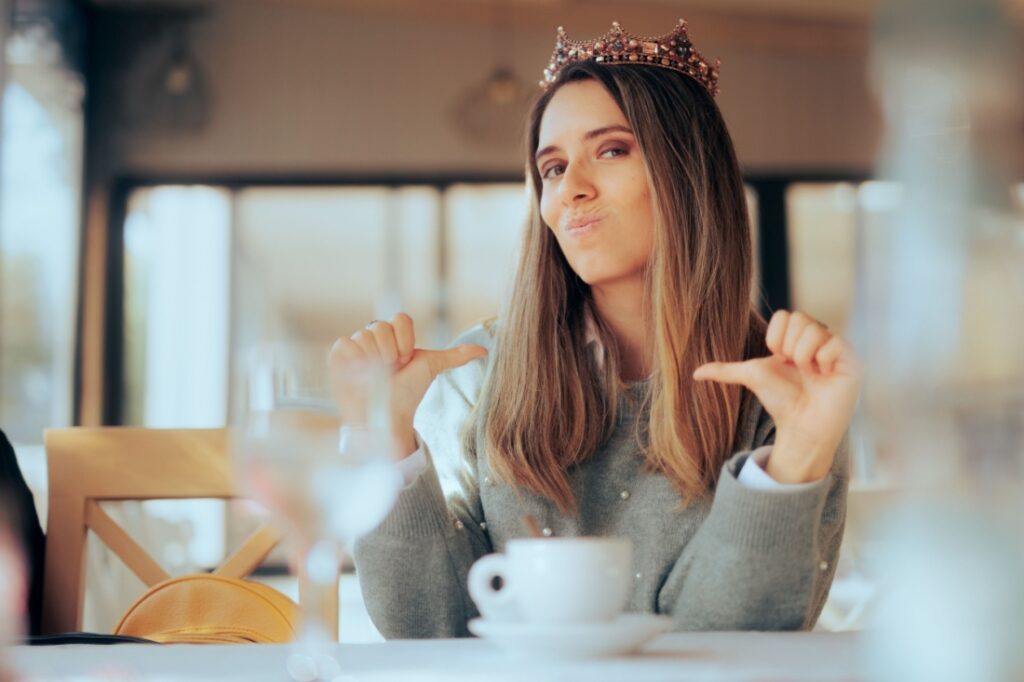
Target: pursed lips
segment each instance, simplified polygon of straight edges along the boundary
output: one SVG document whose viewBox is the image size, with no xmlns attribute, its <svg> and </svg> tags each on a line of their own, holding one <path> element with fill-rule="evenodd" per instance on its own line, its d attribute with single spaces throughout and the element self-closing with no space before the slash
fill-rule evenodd
<svg viewBox="0 0 1024 682">
<path fill-rule="evenodd" d="M 592 216 L 584 216 L 573 218 L 565 223 L 565 229 L 571 235 L 581 235 L 592 231 L 603 218 L 603 216 Z"/>
</svg>

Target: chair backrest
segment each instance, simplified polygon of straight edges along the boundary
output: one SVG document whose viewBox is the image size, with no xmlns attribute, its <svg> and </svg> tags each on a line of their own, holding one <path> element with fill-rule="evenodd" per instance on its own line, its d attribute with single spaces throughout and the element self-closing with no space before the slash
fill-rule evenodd
<svg viewBox="0 0 1024 682">
<path fill-rule="evenodd" d="M 81 630 L 84 596 L 84 570 L 87 533 L 90 529 L 149 587 L 171 577 L 99 506 L 101 501 L 214 498 L 227 499 L 238 497 L 231 466 L 227 429 L 157 429 L 122 427 L 48 429 L 44 435 L 49 479 L 46 558 L 44 575 L 42 632 L 46 634 Z M 256 568 L 282 539 L 281 530 L 268 523 L 254 532 L 213 572 L 228 577 L 243 577 Z M 327 603 L 318 604 L 333 625 L 333 636 L 337 640 L 338 594 L 335 587 Z M 306 593 L 305 582 L 300 575 L 300 601 Z"/>
</svg>

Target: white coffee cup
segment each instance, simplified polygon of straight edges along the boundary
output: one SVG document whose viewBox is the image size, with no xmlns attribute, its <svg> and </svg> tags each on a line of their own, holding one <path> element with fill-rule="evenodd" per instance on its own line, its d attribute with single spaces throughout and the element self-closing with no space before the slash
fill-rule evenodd
<svg viewBox="0 0 1024 682">
<path fill-rule="evenodd" d="M 512 613 L 527 621 L 541 623 L 572 623 L 608 621 L 620 614 L 626 604 L 631 586 L 632 548 L 629 539 L 584 537 L 567 538 L 520 539 L 508 541 L 505 554 L 492 554 L 481 558 L 472 566 L 468 576 L 469 593 L 485 618 L 507 620 Z M 496 578 L 502 580 L 500 588 L 495 585 Z"/>
</svg>

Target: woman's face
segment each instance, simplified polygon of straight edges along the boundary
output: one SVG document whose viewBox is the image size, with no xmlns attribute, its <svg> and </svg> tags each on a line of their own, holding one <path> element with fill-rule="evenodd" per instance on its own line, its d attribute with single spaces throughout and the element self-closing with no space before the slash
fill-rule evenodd
<svg viewBox="0 0 1024 682">
<path fill-rule="evenodd" d="M 563 85 L 551 99 L 541 120 L 535 162 L 542 181 L 540 209 L 543 220 L 555 236 L 569 264 L 582 280 L 594 288 L 642 276 L 652 250 L 654 225 L 652 194 L 645 171 L 645 164 L 636 140 L 623 113 L 602 84 L 592 80 L 584 80 Z"/>
</svg>

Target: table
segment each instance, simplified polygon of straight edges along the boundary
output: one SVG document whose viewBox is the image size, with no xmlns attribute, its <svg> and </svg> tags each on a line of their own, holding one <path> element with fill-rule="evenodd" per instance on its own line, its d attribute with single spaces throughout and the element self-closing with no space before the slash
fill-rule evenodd
<svg viewBox="0 0 1024 682">
<path fill-rule="evenodd" d="M 541 682 L 551 680 L 602 682 L 684 680 L 691 682 L 852 682 L 862 680 L 857 633 L 803 632 L 799 633 L 674 633 L 661 636 L 635 656 L 577 661 L 538 661 L 509 656 L 480 639 L 399 641 L 371 644 L 338 644 L 337 652 L 345 673 L 342 682 L 395 682 L 409 680 L 428 682 L 468 680 Z M 283 680 L 287 645 L 179 645 L 169 646 L 124 644 L 109 646 L 71 645 L 41 647 L 17 646 L 7 652 L 15 669 L 31 680 L 72 679 L 161 680 Z"/>
</svg>

